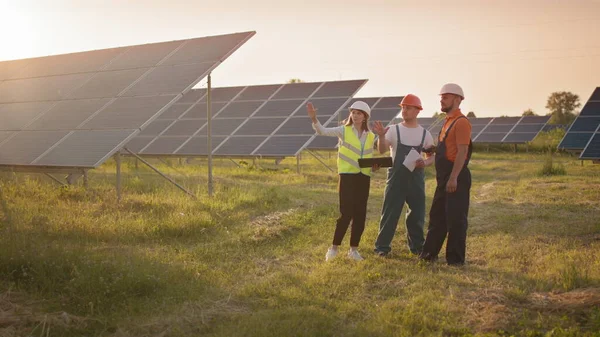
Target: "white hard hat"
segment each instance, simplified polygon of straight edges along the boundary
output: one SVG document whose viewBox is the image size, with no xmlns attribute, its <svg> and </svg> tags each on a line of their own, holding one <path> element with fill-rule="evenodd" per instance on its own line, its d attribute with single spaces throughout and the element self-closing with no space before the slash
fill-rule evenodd
<svg viewBox="0 0 600 337">
<path fill-rule="evenodd" d="M 364 112 L 370 117 L 370 114 L 371 110 L 368 104 L 362 101 L 356 101 L 351 105 L 349 109 L 350 111 L 354 109 L 363 111 Z"/>
<path fill-rule="evenodd" d="M 465 97 L 462 88 L 458 85 L 454 83 L 448 83 L 443 85 L 440 91 L 439 95 L 446 94 L 454 94 L 460 96 L 463 100 Z"/>
</svg>

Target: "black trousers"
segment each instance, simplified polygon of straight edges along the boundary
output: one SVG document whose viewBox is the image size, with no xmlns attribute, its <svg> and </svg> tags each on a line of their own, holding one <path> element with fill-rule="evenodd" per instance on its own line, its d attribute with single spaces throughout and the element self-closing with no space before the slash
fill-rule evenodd
<svg viewBox="0 0 600 337">
<path fill-rule="evenodd" d="M 340 174 L 338 187 L 339 195 L 339 202 L 340 216 L 337 220 L 337 222 L 332 245 L 340 245 L 344 237 L 351 222 L 352 222 L 350 242 L 350 246 L 355 247 L 359 245 L 361 237 L 365 227 L 365 224 L 370 185 L 370 177 L 360 173 L 356 174 Z"/>
<path fill-rule="evenodd" d="M 466 240 L 468 225 L 468 216 L 471 182 L 471 175 L 468 168 L 464 168 L 459 175 L 457 182 L 457 190 L 453 193 L 446 193 L 446 186 L 447 178 L 443 178 L 438 181 L 429 216 L 430 218 L 428 230 L 421 257 L 426 260 L 436 260 L 447 234 L 448 237 L 446 248 L 446 260 L 448 264 L 462 265 L 465 261 L 466 249 Z"/>
</svg>

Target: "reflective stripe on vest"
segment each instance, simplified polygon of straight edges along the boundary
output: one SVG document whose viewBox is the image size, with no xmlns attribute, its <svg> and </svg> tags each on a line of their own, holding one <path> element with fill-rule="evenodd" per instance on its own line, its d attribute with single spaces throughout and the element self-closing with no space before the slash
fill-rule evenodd
<svg viewBox="0 0 600 337">
<path fill-rule="evenodd" d="M 371 167 L 360 169 L 358 162 L 358 158 L 372 158 L 374 149 L 374 134 L 370 131 L 368 132 L 364 146 L 362 146 L 360 140 L 354 132 L 351 126 L 345 126 L 344 131 L 343 138 L 338 151 L 338 173 L 362 173 L 369 176 L 371 175 Z"/>
</svg>

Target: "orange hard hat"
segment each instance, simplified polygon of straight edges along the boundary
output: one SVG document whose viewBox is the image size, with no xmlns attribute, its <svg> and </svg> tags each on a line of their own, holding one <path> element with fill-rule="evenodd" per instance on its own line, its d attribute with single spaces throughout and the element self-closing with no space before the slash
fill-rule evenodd
<svg viewBox="0 0 600 337">
<path fill-rule="evenodd" d="M 421 101 L 416 95 L 411 94 L 407 94 L 402 100 L 400 104 L 400 106 L 406 105 L 411 106 L 417 107 L 419 110 L 423 110 L 422 106 Z"/>
</svg>

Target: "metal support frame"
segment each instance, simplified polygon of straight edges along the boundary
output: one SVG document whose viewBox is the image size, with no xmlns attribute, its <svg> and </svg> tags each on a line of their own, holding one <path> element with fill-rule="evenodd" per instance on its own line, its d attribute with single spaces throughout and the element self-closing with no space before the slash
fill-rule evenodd
<svg viewBox="0 0 600 337">
<path fill-rule="evenodd" d="M 241 165 L 240 165 L 232 159 L 230 157 L 229 160 L 233 163 L 239 168 L 241 168 Z"/>
<path fill-rule="evenodd" d="M 330 171 L 333 173 L 335 173 L 336 172 L 323 161 L 314 153 L 310 150 L 307 150 L 307 152 L 313 156 L 315 158 L 324 166 Z"/>
<path fill-rule="evenodd" d="M 117 198 L 117 202 L 120 203 L 121 199 L 121 157 L 119 152 L 115 152 L 116 170 L 116 186 Z"/>
<path fill-rule="evenodd" d="M 180 185 L 172 179 L 161 172 L 141 157 L 126 148 L 123 149 L 135 157 L 144 164 L 146 165 L 158 174 L 187 194 L 193 197 L 193 199 L 197 197 L 192 193 Z"/>
<path fill-rule="evenodd" d="M 211 103 L 211 73 L 209 73 L 207 80 L 207 142 L 208 164 L 208 194 L 211 198 L 213 194 L 213 187 L 212 164 L 212 146 L 211 123 L 212 118 Z"/>
<path fill-rule="evenodd" d="M 178 173 L 182 175 L 186 175 L 168 162 L 162 158 L 158 157 L 160 158 L 156 158 L 160 161 Z M 181 158 L 180 159 L 181 161 Z"/>
<path fill-rule="evenodd" d="M 47 176 L 62 186 L 66 186 L 66 184 L 60 181 L 60 180 L 48 173 L 43 173 Z"/>
<path fill-rule="evenodd" d="M 86 190 L 89 186 L 89 179 L 87 170 L 84 170 L 83 175 L 83 181 L 84 187 Z"/>
<path fill-rule="evenodd" d="M 297 174 L 300 174 L 301 170 L 300 169 L 300 164 L 301 156 L 299 153 L 296 157 L 297 165 L 296 164 L 297 168 Z"/>
</svg>

